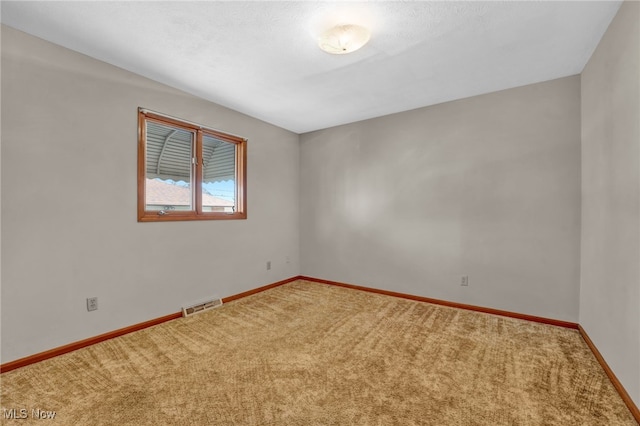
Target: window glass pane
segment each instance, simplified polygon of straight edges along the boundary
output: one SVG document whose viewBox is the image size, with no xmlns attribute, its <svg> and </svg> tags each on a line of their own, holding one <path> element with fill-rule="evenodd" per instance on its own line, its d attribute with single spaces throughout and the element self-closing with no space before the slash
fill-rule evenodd
<svg viewBox="0 0 640 426">
<path fill-rule="evenodd" d="M 233 219 L 246 219 L 246 148 L 247 140 L 238 136 L 230 135 L 195 124 L 148 111 L 138 108 L 139 136 L 138 147 L 138 222 Z"/>
<path fill-rule="evenodd" d="M 210 135 L 205 134 L 203 137 L 203 173 L 202 196 L 203 211 L 208 212 L 236 212 L 236 144 L 228 142 Z"/>
<path fill-rule="evenodd" d="M 193 156 L 194 134 L 189 131 L 179 128 L 150 121 L 146 121 L 146 171 L 145 194 L 145 209 L 154 211 L 163 210 L 167 211 L 176 210 L 193 210 L 193 171 L 192 160 Z"/>
</svg>

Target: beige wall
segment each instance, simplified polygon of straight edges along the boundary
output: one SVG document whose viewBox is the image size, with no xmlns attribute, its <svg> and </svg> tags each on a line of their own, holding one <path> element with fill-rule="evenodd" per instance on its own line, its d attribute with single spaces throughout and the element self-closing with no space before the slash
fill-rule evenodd
<svg viewBox="0 0 640 426">
<path fill-rule="evenodd" d="M 640 29 L 640 3 L 627 1 L 623 4 L 582 74 L 582 251 L 580 310 L 580 322 L 637 405 L 640 406 Z"/>
<path fill-rule="evenodd" d="M 297 275 L 299 244 L 298 226 L 299 136 L 4 26 L 2 38 L 2 363 L 92 336 L 179 311 L 182 305 L 212 295 L 223 297 Z M 248 219 L 244 221 L 219 221 L 167 223 L 140 223 L 136 222 L 137 110 L 140 106 L 248 137 Z M 85 298 L 97 295 L 100 310 L 88 313 Z M 266 271 L 267 260 L 272 261 L 272 270 Z"/>
<path fill-rule="evenodd" d="M 580 219 L 580 77 L 576 76 L 503 91 L 301 135 L 301 270 L 304 275 L 570 321 L 578 320 Z M 461 275 L 469 275 L 469 287 L 460 287 Z"/>
</svg>

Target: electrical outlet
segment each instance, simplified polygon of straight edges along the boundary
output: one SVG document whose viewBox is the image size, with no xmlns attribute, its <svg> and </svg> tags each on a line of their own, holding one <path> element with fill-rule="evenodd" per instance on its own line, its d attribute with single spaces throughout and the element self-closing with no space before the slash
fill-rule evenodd
<svg viewBox="0 0 640 426">
<path fill-rule="evenodd" d="M 289 264 L 290 262 L 290 257 L 288 256 L 286 256 L 285 260 L 286 264 Z"/>
<path fill-rule="evenodd" d="M 461 279 L 461 286 L 468 286 L 469 284 L 469 277 L 467 276 L 462 276 Z"/>
<path fill-rule="evenodd" d="M 86 298 L 87 302 L 87 310 L 89 311 L 93 311 L 98 309 L 98 298 L 96 297 Z"/>
<path fill-rule="evenodd" d="M 266 265 L 266 269 L 269 270 L 271 270 L 271 261 L 267 261 Z"/>
</svg>

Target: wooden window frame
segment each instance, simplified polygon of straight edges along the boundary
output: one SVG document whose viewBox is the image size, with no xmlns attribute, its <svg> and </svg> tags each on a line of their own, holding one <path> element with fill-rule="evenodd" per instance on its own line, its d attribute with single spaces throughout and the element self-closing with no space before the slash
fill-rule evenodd
<svg viewBox="0 0 640 426">
<path fill-rule="evenodd" d="M 229 134 L 190 122 L 171 117 L 139 108 L 138 115 L 138 222 L 163 222 L 201 220 L 235 220 L 247 218 L 247 206 L 246 201 L 247 193 L 246 180 L 247 172 L 246 168 L 247 160 L 247 139 Z M 146 210 L 146 196 L 145 192 L 146 182 L 146 121 L 178 127 L 194 133 L 196 138 L 195 145 L 195 164 L 193 164 L 193 184 L 192 193 L 194 209 L 189 211 L 172 211 L 160 213 L 160 211 Z M 235 160 L 235 212 L 207 212 L 202 209 L 202 183 L 203 179 L 202 142 L 203 135 L 208 135 L 236 145 Z"/>
</svg>

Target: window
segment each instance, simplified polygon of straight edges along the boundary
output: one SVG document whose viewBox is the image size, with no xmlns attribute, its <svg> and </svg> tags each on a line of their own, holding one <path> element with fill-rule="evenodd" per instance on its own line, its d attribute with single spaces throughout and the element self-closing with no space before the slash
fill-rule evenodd
<svg viewBox="0 0 640 426">
<path fill-rule="evenodd" d="M 138 176 L 138 222 L 155 221 L 206 220 L 225 219 L 245 219 L 247 215 L 246 208 L 246 139 L 203 127 L 199 125 L 139 109 Z"/>
</svg>

